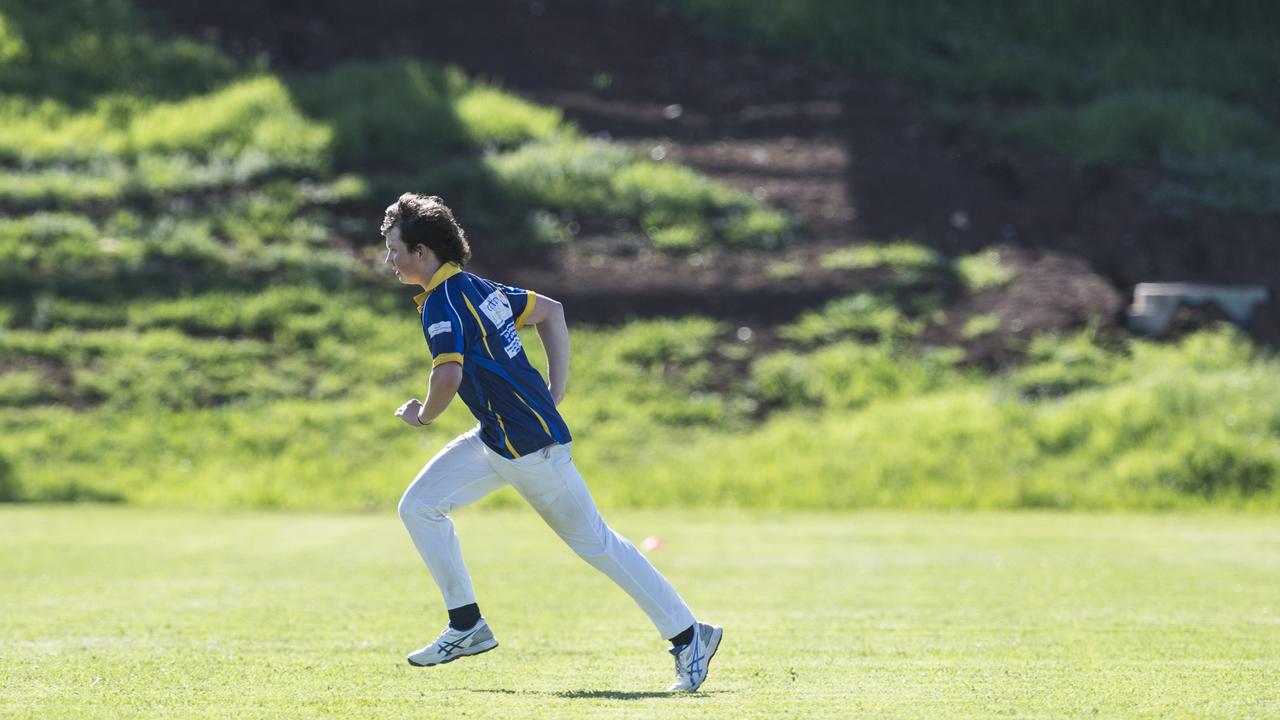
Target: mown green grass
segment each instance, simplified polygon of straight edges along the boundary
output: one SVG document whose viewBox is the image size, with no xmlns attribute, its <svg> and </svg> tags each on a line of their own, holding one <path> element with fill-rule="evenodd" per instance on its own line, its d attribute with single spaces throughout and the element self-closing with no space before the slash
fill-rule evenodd
<svg viewBox="0 0 1280 720">
<path fill-rule="evenodd" d="M 653 534 L 666 542 L 651 558 L 701 617 L 726 627 L 725 640 L 701 694 L 664 697 L 672 669 L 662 641 L 628 598 L 577 558 L 528 510 L 459 512 L 455 518 L 484 612 L 502 644 L 495 652 L 432 669 L 412 669 L 402 659 L 444 626 L 440 599 L 393 511 L 356 515 L 201 513 L 91 507 L 1 508 L 0 603 L 0 717 L 148 717 L 441 716 L 506 717 L 879 717 L 910 718 L 1065 717 L 1258 718 L 1280 713 L 1280 608 L 1276 603 L 1280 535 L 1271 521 L 1223 515 L 873 514 L 623 513 L 604 508 L 613 527 L 636 540 Z"/>
</svg>

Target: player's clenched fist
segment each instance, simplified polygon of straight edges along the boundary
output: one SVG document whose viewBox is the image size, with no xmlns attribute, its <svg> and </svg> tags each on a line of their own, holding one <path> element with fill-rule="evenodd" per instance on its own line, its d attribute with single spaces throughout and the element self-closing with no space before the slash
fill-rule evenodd
<svg viewBox="0 0 1280 720">
<path fill-rule="evenodd" d="M 420 411 L 422 406 L 420 401 L 416 399 L 410 399 L 400 406 L 395 413 L 395 415 L 411 426 L 419 427 L 423 425 L 419 418 Z"/>
</svg>

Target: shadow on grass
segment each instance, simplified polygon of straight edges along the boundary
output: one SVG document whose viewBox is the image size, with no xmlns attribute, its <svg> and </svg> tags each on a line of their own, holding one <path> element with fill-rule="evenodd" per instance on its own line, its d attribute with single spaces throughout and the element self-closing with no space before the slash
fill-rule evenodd
<svg viewBox="0 0 1280 720">
<path fill-rule="evenodd" d="M 514 695 L 539 695 L 570 699 L 637 700 L 659 698 L 681 698 L 717 694 L 718 691 L 700 692 L 694 694 L 684 693 L 673 693 L 662 691 L 630 691 L 608 690 L 577 690 L 555 691 L 465 688 L 467 692 Z"/>
<path fill-rule="evenodd" d="M 604 690 L 574 690 L 572 691 L 562 691 L 551 693 L 555 696 L 570 699 L 594 699 L 631 700 L 654 698 L 674 697 L 672 693 L 653 691 L 626 691 Z"/>
</svg>

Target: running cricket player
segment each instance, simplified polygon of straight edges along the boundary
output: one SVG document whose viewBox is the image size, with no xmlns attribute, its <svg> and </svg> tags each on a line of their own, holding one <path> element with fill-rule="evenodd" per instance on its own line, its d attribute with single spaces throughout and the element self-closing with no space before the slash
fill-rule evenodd
<svg viewBox="0 0 1280 720">
<path fill-rule="evenodd" d="M 433 360 L 426 398 L 405 401 L 394 414 L 409 426 L 424 427 L 439 418 L 457 394 L 479 422 L 477 426 L 448 443 L 419 472 L 399 503 L 399 514 L 442 595 L 449 619 L 447 627 L 431 643 L 407 656 L 414 666 L 433 666 L 497 648 L 498 642 L 480 610 L 449 513 L 510 484 L 572 550 L 611 579 L 637 603 L 671 646 L 677 674 L 670 692 L 694 692 L 702 685 L 723 634 L 722 628 L 698 621 L 673 587 L 632 544 L 605 524 L 572 457 L 572 436 L 557 407 L 567 388 L 570 344 L 563 305 L 546 296 L 491 281 L 463 271 L 471 252 L 464 232 L 440 197 L 406 193 L 387 208 L 381 230 L 386 242 L 386 263 L 393 267 L 401 283 L 423 287 L 416 299 L 424 335 Z M 540 336 L 548 361 L 548 379 L 531 366 L 517 331 L 532 325 Z"/>
</svg>

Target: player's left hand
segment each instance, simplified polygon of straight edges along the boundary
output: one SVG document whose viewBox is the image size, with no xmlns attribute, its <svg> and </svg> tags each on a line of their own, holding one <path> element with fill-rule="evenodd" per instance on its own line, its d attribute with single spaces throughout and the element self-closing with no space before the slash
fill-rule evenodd
<svg viewBox="0 0 1280 720">
<path fill-rule="evenodd" d="M 400 418 L 406 423 L 417 428 L 423 424 L 419 420 L 419 415 L 422 405 L 418 399 L 410 399 L 400 406 L 395 413 L 396 417 Z"/>
</svg>

